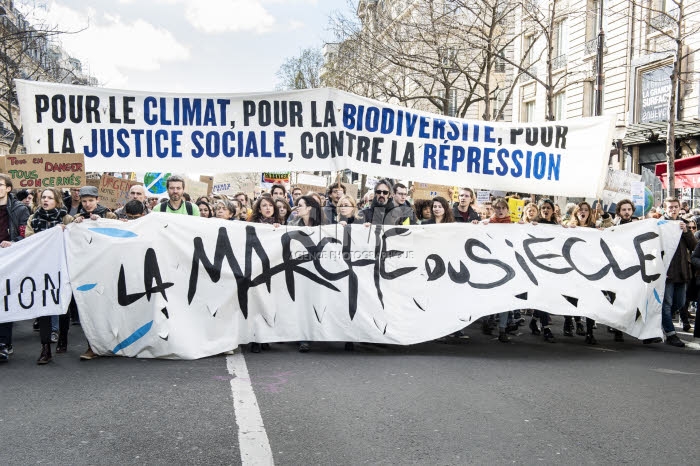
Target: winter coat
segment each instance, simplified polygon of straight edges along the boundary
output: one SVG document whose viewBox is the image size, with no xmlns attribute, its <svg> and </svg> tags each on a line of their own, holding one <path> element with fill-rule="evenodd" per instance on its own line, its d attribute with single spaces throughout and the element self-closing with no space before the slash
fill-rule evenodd
<svg viewBox="0 0 700 466">
<path fill-rule="evenodd" d="M 92 214 L 96 215 L 103 218 L 112 219 L 116 219 L 118 218 L 112 211 L 107 208 L 103 206 L 98 204 L 96 208 L 91 213 L 87 213 L 82 207 L 81 205 L 75 218 L 82 217 L 85 219 L 89 219 Z"/>
<path fill-rule="evenodd" d="M 666 282 L 681 283 L 689 281 L 693 275 L 690 265 L 691 257 L 691 251 L 694 253 L 698 243 L 691 231 L 688 228 L 681 236 L 678 246 L 670 263 L 667 273 Z M 687 223 L 686 221 L 679 217 L 677 220 Z M 668 220 L 672 219 L 664 217 Z"/>
<path fill-rule="evenodd" d="M 10 241 L 13 242 L 19 241 L 25 237 L 25 230 L 30 213 L 29 208 L 23 203 L 17 200 L 15 196 L 9 192 L 8 197 L 7 207 L 9 223 L 9 233 Z"/>
<path fill-rule="evenodd" d="M 463 218 L 458 208 L 458 204 L 453 206 L 453 214 L 456 223 L 466 223 L 470 223 L 475 220 L 480 221 L 481 219 L 480 215 L 473 209 L 471 205 L 468 208 L 468 217 L 466 222 Z"/>
<path fill-rule="evenodd" d="M 374 199 L 371 206 L 362 210 L 362 214 L 366 223 L 370 223 L 374 225 L 400 225 L 408 219 L 410 224 L 416 224 L 415 215 L 412 208 L 405 205 L 399 206 L 395 206 L 391 198 L 385 205 L 379 205 Z"/>
</svg>

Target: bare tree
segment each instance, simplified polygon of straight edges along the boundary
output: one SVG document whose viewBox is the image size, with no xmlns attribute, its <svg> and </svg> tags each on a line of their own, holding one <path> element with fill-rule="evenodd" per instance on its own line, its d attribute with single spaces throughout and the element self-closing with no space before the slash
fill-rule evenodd
<svg viewBox="0 0 700 466">
<path fill-rule="evenodd" d="M 324 62 L 323 56 L 319 50 L 314 48 L 307 48 L 302 50 L 298 56 L 287 58 L 281 66 L 276 75 L 280 81 L 277 87 L 281 90 L 302 89 L 308 89 L 321 87 L 320 75 Z"/>
<path fill-rule="evenodd" d="M 15 153 L 20 145 L 23 134 L 19 113 L 14 79 L 40 80 L 62 82 L 74 82 L 76 78 L 83 79 L 81 75 L 76 74 L 76 61 L 66 60 L 59 47 L 54 44 L 55 39 L 66 32 L 42 22 L 30 23 L 23 14 L 14 9 L 8 10 L 0 6 L 0 68 L 0 120 L 10 126 L 10 131 L 4 136 L 11 139 L 9 153 Z M 79 85 L 87 82 L 78 81 Z"/>
</svg>

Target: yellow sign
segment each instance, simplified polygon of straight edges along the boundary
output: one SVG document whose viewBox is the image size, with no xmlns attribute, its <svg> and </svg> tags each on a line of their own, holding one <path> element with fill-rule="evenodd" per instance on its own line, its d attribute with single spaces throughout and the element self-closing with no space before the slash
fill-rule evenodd
<svg viewBox="0 0 700 466">
<path fill-rule="evenodd" d="M 520 221 L 524 207 L 526 201 L 518 199 L 511 198 L 508 199 L 508 203 L 511 220 L 512 222 L 516 222 Z"/>
</svg>

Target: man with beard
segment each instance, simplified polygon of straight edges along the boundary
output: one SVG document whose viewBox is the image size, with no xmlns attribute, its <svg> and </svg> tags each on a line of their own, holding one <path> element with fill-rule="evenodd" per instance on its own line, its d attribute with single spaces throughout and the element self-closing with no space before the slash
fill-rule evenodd
<svg viewBox="0 0 700 466">
<path fill-rule="evenodd" d="M 328 222 L 334 224 L 338 223 L 337 204 L 341 197 L 346 194 L 346 187 L 341 183 L 337 183 L 327 187 L 326 195 L 329 201 L 327 205 L 323 207 L 323 213 Z"/>
<path fill-rule="evenodd" d="M 169 200 L 167 203 L 162 203 L 154 209 L 154 211 L 172 213 L 199 217 L 200 215 L 199 209 L 196 205 L 183 199 L 185 187 L 185 182 L 184 178 L 178 175 L 172 175 L 167 179 L 166 184 Z"/>
<path fill-rule="evenodd" d="M 382 179 L 375 185 L 374 198 L 370 206 L 362 210 L 363 216 L 367 225 L 393 225 L 410 224 L 411 216 L 407 209 L 412 212 L 411 207 L 401 206 L 395 206 L 392 199 L 392 183 L 386 179 Z"/>
<path fill-rule="evenodd" d="M 665 220 L 680 221 L 680 227 L 682 231 L 678 246 L 668 268 L 662 310 L 662 327 L 666 336 L 666 343 L 676 347 L 684 347 L 685 345 L 676 334 L 672 316 L 674 311 L 681 309 L 685 302 L 687 283 L 693 276 L 690 266 L 690 255 L 697 245 L 694 235 L 687 227 L 686 221 L 679 215 L 680 203 L 676 197 L 670 197 L 665 200 L 666 213 Z"/>
</svg>

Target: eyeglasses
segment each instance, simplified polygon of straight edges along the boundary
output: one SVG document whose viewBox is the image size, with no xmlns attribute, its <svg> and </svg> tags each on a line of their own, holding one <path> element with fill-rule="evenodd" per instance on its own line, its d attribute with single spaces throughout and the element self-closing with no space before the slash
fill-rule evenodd
<svg viewBox="0 0 700 466">
<path fill-rule="evenodd" d="M 387 195 L 391 192 L 387 190 L 375 190 L 375 194 L 380 195 Z"/>
<path fill-rule="evenodd" d="M 688 227 L 692 230 L 697 230 L 697 227 L 692 226 Z"/>
</svg>

